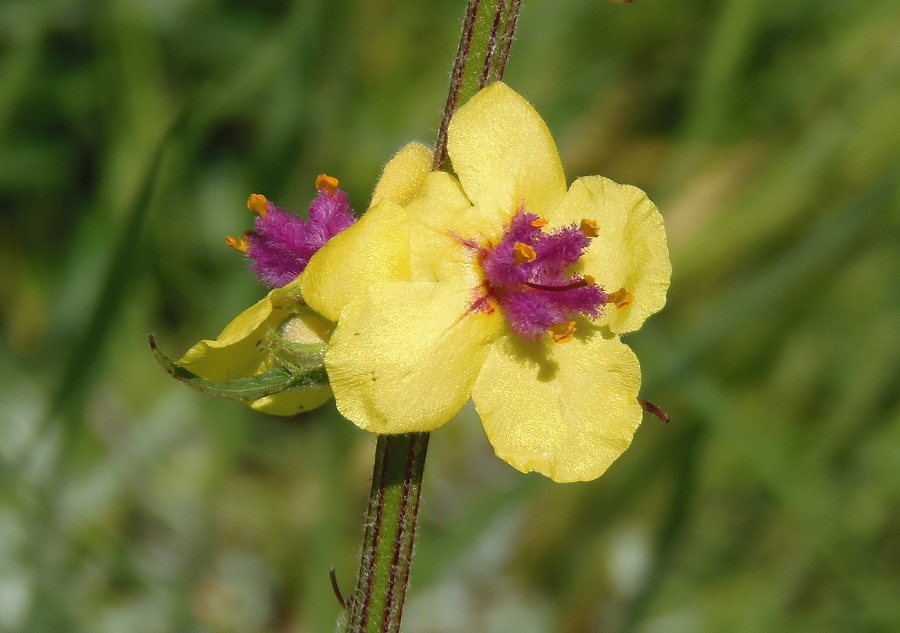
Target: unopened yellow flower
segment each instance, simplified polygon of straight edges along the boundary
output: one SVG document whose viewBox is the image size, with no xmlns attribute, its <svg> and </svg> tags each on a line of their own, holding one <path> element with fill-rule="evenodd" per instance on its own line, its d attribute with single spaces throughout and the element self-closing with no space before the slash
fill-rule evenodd
<svg viewBox="0 0 900 633">
<path fill-rule="evenodd" d="M 635 330 L 664 304 L 671 271 L 661 215 L 641 190 L 599 177 L 579 178 L 568 190 L 554 142 L 542 119 L 522 97 L 500 82 L 479 93 L 456 113 L 450 124 L 448 150 L 458 178 L 443 172 L 429 173 L 421 186 L 414 177 L 410 189 L 421 191 L 406 204 L 387 197 L 376 201 L 362 220 L 334 238 L 312 258 L 300 280 L 303 297 L 312 308 L 337 324 L 326 355 L 326 366 L 339 410 L 360 427 L 379 433 L 432 431 L 450 420 L 471 397 L 497 455 L 522 471 L 538 471 L 557 481 L 589 480 L 600 475 L 629 444 L 643 413 L 637 399 L 640 380 L 638 360 L 617 335 Z M 388 165 L 387 172 L 420 174 L 430 157 L 408 146 Z"/>
<path fill-rule="evenodd" d="M 289 343 L 310 345 L 327 343 L 333 324 L 311 313 L 300 297 L 299 282 L 295 281 L 283 287 L 270 291 L 267 296 L 237 316 L 215 340 L 203 340 L 192 346 L 176 364 L 209 381 L 223 383 L 239 378 L 257 376 L 284 364 L 284 350 L 280 350 L 276 337 Z M 258 411 L 278 415 L 293 415 L 321 406 L 332 397 L 331 389 L 326 385 L 291 389 L 260 398 L 247 404 Z"/>
</svg>

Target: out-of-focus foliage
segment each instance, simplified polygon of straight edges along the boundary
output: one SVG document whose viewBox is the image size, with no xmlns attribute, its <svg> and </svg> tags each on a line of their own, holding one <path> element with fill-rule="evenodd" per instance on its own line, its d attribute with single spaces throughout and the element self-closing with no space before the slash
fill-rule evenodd
<svg viewBox="0 0 900 633">
<path fill-rule="evenodd" d="M 529 0 L 523 9 L 506 81 L 534 102 L 555 135 L 570 176 L 597 173 L 647 189 L 666 217 L 675 272 L 668 307 L 628 341 L 643 361 L 646 396 L 674 418 L 668 426 L 648 416 L 627 453 L 597 482 L 565 486 L 519 474 L 494 457 L 473 415 L 433 434 L 405 629 L 415 631 L 672 631 L 894 631 L 900 624 L 900 261 L 900 9 L 897 1 L 645 0 L 622 6 L 587 0 Z M 145 340 L 151 330 L 170 356 L 218 330 L 265 292 L 222 238 L 250 227 L 245 196 L 259 191 L 285 207 L 302 211 L 313 197 L 317 173 L 336 174 L 360 210 L 390 152 L 412 138 L 434 140 L 465 0 L 284 1 L 7 0 L 0 4 L 0 321 L 0 632 L 331 631 L 337 610 L 326 573 L 333 562 L 346 592 L 352 584 L 371 463 L 373 439 L 327 410 L 292 420 L 275 419 L 189 391 L 157 368 Z"/>
</svg>

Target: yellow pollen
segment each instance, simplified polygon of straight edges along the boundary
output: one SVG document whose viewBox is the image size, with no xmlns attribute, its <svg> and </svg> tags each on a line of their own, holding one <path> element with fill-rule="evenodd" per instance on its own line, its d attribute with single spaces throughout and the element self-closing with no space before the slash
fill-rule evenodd
<svg viewBox="0 0 900 633">
<path fill-rule="evenodd" d="M 609 302 L 614 303 L 618 309 L 624 308 L 632 302 L 633 298 L 632 294 L 624 287 L 608 295 Z"/>
<path fill-rule="evenodd" d="M 516 242 L 514 246 L 514 260 L 515 264 L 520 264 L 524 262 L 533 262 L 536 258 L 536 253 L 533 247 L 530 246 L 521 242 Z"/>
<path fill-rule="evenodd" d="M 597 237 L 599 234 L 599 225 L 596 221 L 586 218 L 582 219 L 580 224 L 579 229 L 586 237 L 591 238 Z"/>
<path fill-rule="evenodd" d="M 576 330 L 576 326 L 575 321 L 569 321 L 571 322 L 551 325 L 549 329 L 552 335 L 553 342 L 562 343 L 570 341 L 573 337 Z"/>
<path fill-rule="evenodd" d="M 247 205 L 252 212 L 256 213 L 262 217 L 265 217 L 267 211 L 268 201 L 265 196 L 258 194 L 253 194 L 248 198 Z"/>
<path fill-rule="evenodd" d="M 542 218 L 538 218 L 530 223 L 530 225 L 534 228 L 541 228 L 547 224 L 546 220 Z"/>
<path fill-rule="evenodd" d="M 228 236 L 226 239 L 227 244 L 234 249 L 243 253 L 247 253 L 249 245 L 248 244 L 248 240 L 244 238 Z"/>
<path fill-rule="evenodd" d="M 317 190 L 325 189 L 329 195 L 333 196 L 338 187 L 339 183 L 338 179 L 324 174 L 319 174 L 315 183 Z"/>
</svg>

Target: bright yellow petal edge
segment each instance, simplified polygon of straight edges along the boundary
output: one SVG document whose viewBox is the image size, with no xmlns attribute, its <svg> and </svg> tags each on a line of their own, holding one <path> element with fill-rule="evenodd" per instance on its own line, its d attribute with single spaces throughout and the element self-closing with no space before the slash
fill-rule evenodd
<svg viewBox="0 0 900 633">
<path fill-rule="evenodd" d="M 603 316 L 597 324 L 608 325 L 613 332 L 621 334 L 637 330 L 649 316 L 661 310 L 665 303 L 671 275 L 671 267 L 663 218 L 656 207 L 642 190 L 630 185 L 622 185 L 601 176 L 590 176 L 577 179 L 557 207 L 547 214 L 551 226 L 562 226 L 580 222 L 584 217 L 596 222 L 598 233 L 582 260 L 583 272 L 592 275 L 610 294 L 624 287 L 632 297 L 626 306 L 607 305 Z"/>
<path fill-rule="evenodd" d="M 491 349 L 474 386 L 472 396 L 486 433 L 498 457 L 522 472 L 536 471 L 558 482 L 588 481 L 600 476 L 629 445 L 642 417 L 642 410 L 637 400 L 640 383 L 640 368 L 634 353 L 616 337 L 604 338 L 597 331 L 587 336 L 577 334 L 573 340 L 562 344 L 523 341 L 511 336 L 496 342 Z"/>
<path fill-rule="evenodd" d="M 409 225 L 406 211 L 400 205 L 410 202 L 419 194 L 429 173 L 432 153 L 427 147 L 418 143 L 408 143 L 388 162 L 376 187 L 370 209 L 354 224 L 331 239 L 310 260 L 300 279 L 302 294 L 313 309 L 327 319 L 337 323 L 341 311 L 348 302 L 371 284 L 379 281 L 409 279 Z"/>
<path fill-rule="evenodd" d="M 228 324 L 215 340 L 203 340 L 192 346 L 176 364 L 207 380 L 219 382 L 261 374 L 276 366 L 279 362 L 266 343 L 269 336 L 291 319 L 291 341 L 298 343 L 327 343 L 333 325 L 320 317 L 297 309 L 303 304 L 299 292 L 299 282 L 295 281 L 281 288 L 274 289 L 264 298 L 240 314 Z M 256 410 L 274 415 L 291 416 L 321 406 L 333 396 L 328 385 L 305 388 L 295 388 L 247 403 Z"/>
<path fill-rule="evenodd" d="M 448 128 L 448 153 L 463 188 L 474 205 L 491 209 L 500 207 L 511 214 L 521 200 L 525 200 L 531 211 L 540 214 L 553 207 L 566 191 L 566 181 L 555 143 L 549 130 L 540 116 L 526 99 L 501 82 L 497 82 L 479 92 L 455 113 Z"/>
<path fill-rule="evenodd" d="M 373 192 L 371 206 L 375 205 L 385 199 L 400 205 L 408 204 L 418 193 L 431 170 L 432 152 L 426 145 L 412 141 L 399 150 L 384 167 L 382 174 Z"/>
</svg>

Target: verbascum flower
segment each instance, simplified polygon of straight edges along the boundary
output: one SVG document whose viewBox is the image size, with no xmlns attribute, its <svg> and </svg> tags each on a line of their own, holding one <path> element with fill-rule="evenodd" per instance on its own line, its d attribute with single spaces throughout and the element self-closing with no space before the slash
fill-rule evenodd
<svg viewBox="0 0 900 633">
<path fill-rule="evenodd" d="M 618 336 L 634 330 L 663 306 L 671 272 L 662 217 L 641 190 L 596 176 L 577 179 L 568 190 L 553 138 L 537 112 L 519 95 L 500 82 L 478 93 L 454 115 L 449 128 L 448 150 L 457 177 L 441 172 L 430 173 L 411 202 L 379 199 L 361 221 L 335 237 L 311 259 L 300 280 L 303 297 L 315 311 L 337 324 L 324 359 L 339 411 L 363 429 L 386 434 L 431 431 L 448 422 L 471 397 L 497 455 L 521 471 L 537 471 L 557 481 L 590 480 L 600 475 L 627 448 L 643 414 L 638 399 L 640 371 L 636 357 Z M 407 148 L 391 162 L 396 171 L 416 174 L 427 168 L 429 156 Z"/>
<path fill-rule="evenodd" d="M 263 283 L 273 288 L 266 297 L 236 317 L 215 340 L 204 340 L 197 343 L 174 364 L 208 381 L 220 383 L 257 376 L 277 367 L 295 367 L 300 370 L 321 364 L 326 344 L 335 325 L 310 311 L 302 299 L 297 278 L 313 255 L 330 239 L 351 225 L 356 220 L 345 193 L 339 188 L 337 179 L 321 174 L 316 181 L 318 193 L 309 208 L 308 221 L 284 211 L 260 194 L 253 194 L 248 200 L 248 208 L 257 214 L 253 229 L 240 238 L 231 236 L 226 240 L 229 245 L 247 255 L 251 268 Z M 275 415 L 293 415 L 323 405 L 333 394 L 327 384 L 310 384 L 289 389 L 247 402 L 252 408 Z"/>
</svg>

